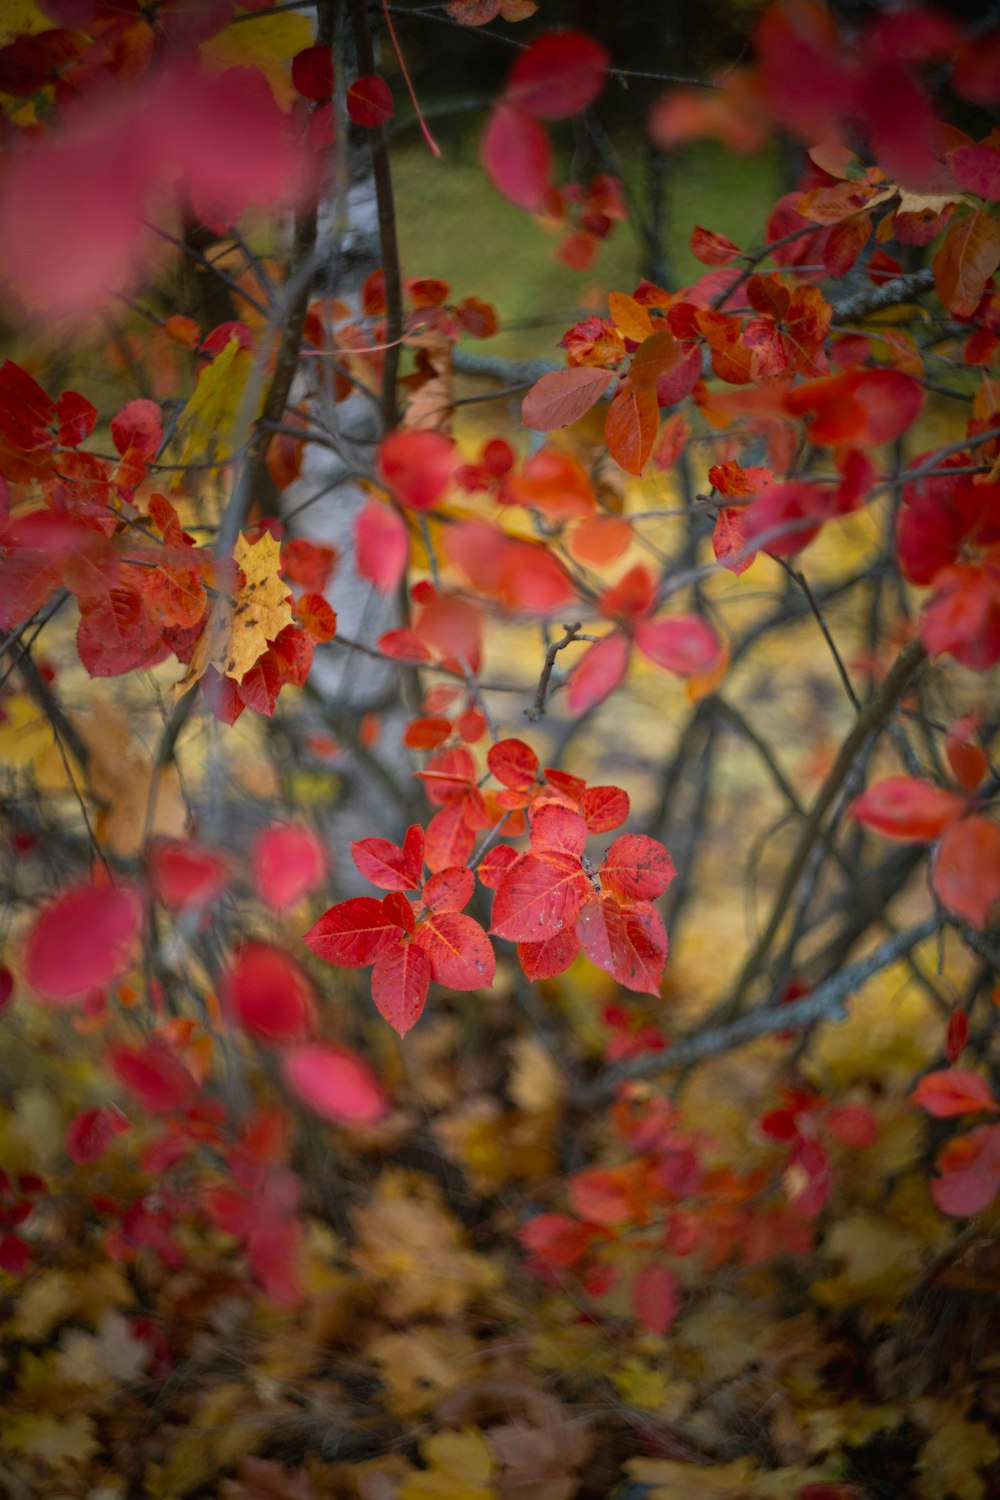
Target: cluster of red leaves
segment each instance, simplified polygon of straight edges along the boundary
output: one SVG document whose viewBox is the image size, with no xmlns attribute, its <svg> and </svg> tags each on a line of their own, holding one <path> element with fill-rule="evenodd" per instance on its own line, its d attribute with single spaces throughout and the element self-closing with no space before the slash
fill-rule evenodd
<svg viewBox="0 0 1000 1500">
<path fill-rule="evenodd" d="M 948 1141 L 937 1157 L 938 1176 L 931 1184 L 931 1193 L 939 1209 L 946 1214 L 963 1217 L 979 1213 L 988 1208 L 1000 1192 L 1000 1125 L 983 1124 Z M 1000 1114 L 1000 1108 L 988 1085 L 978 1074 L 954 1068 L 926 1074 L 913 1094 L 913 1101 L 935 1117 L 947 1119 L 970 1114 Z"/>
<path fill-rule="evenodd" d="M 412 824 L 401 847 L 378 837 L 354 842 L 351 852 L 359 872 L 389 895 L 382 898 L 356 897 L 332 906 L 304 936 L 316 956 L 343 968 L 373 967 L 372 993 L 377 1009 L 402 1036 L 422 1014 L 431 980 L 457 991 L 487 987 L 494 980 L 495 956 L 486 931 L 462 910 L 475 894 L 476 878 L 495 891 L 490 934 L 516 943 L 519 963 L 530 979 L 551 978 L 565 971 L 582 949 L 589 959 L 629 989 L 658 993 L 667 954 L 667 937 L 653 903 L 673 879 L 673 865 L 661 843 L 640 834 L 617 838 L 596 870 L 585 853 L 587 837 L 620 827 L 629 814 L 628 796 L 617 787 L 594 787 L 553 767 L 542 771 L 535 752 L 521 740 L 507 739 L 491 745 L 486 765 L 502 790 L 484 796 L 471 750 L 456 744 L 433 752 L 418 774 L 436 811 L 426 829 Z M 530 851 L 521 853 L 497 838 L 517 836 L 530 824 Z M 487 829 L 478 857 L 473 858 L 476 834 Z M 406 893 L 420 891 L 415 903 Z M 424 864 L 433 872 L 425 882 Z"/>
</svg>

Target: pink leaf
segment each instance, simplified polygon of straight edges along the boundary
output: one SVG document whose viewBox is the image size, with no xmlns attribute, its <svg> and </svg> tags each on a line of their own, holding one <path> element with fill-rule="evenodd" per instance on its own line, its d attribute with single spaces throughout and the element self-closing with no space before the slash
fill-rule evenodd
<svg viewBox="0 0 1000 1500">
<path fill-rule="evenodd" d="M 698 615 L 682 614 L 661 620 L 642 620 L 635 626 L 635 641 L 638 648 L 646 657 L 657 665 L 681 677 L 701 676 L 710 672 L 717 666 L 722 656 L 722 646 L 716 633 L 710 624 Z"/>
<path fill-rule="evenodd" d="M 307 1106 L 323 1117 L 338 1123 L 371 1123 L 387 1113 L 388 1102 L 377 1078 L 364 1060 L 349 1049 L 320 1044 L 311 1044 L 292 1048 L 284 1055 L 283 1068 L 289 1086 Z"/>
<path fill-rule="evenodd" d="M 967 803 L 963 796 L 916 777 L 892 776 L 874 783 L 848 808 L 849 816 L 886 837 L 902 841 L 935 840 L 966 811 Z"/>
<path fill-rule="evenodd" d="M 951 1068 L 927 1074 L 919 1083 L 912 1096 L 913 1102 L 936 1117 L 947 1118 L 980 1111 L 999 1113 L 1000 1109 L 989 1086 L 981 1076 L 966 1070 Z"/>
<path fill-rule="evenodd" d="M 567 118 L 579 112 L 593 102 L 603 87 L 609 59 L 602 45 L 591 37 L 577 31 L 543 32 L 520 56 L 512 68 L 505 94 L 507 102 L 531 115 L 554 120 Z"/>
<path fill-rule="evenodd" d="M 83 1164 L 99 1160 L 107 1151 L 116 1135 L 130 1128 L 127 1119 L 117 1108 L 92 1108 L 76 1115 L 67 1127 L 65 1142 L 67 1154 L 74 1163 Z"/>
<path fill-rule="evenodd" d="M 193 1102 L 198 1092 L 198 1084 L 187 1068 L 162 1040 L 155 1039 L 138 1048 L 119 1047 L 111 1049 L 109 1056 L 113 1071 L 123 1084 L 149 1112 L 154 1114 L 167 1113 L 183 1108 Z"/>
<path fill-rule="evenodd" d="M 416 510 L 427 510 L 434 507 L 448 488 L 457 462 L 456 450 L 452 441 L 439 433 L 422 429 L 401 429 L 390 434 L 382 441 L 378 456 L 379 471 L 401 504 Z"/>
<path fill-rule="evenodd" d="M 325 847 L 313 830 L 294 825 L 276 823 L 263 830 L 254 843 L 252 862 L 255 886 L 262 901 L 271 911 L 282 912 L 294 906 L 304 896 L 315 890 L 325 878 L 328 863 Z"/>
<path fill-rule="evenodd" d="M 1000 826 L 981 815 L 974 815 L 953 824 L 943 835 L 934 859 L 932 882 L 937 896 L 948 910 L 980 929 L 985 929 L 1000 899 Z"/>
<path fill-rule="evenodd" d="M 314 1014 L 314 994 L 312 984 L 302 968 L 282 949 L 257 941 L 247 941 L 237 950 L 232 966 L 223 980 L 222 994 L 239 1023 L 247 1032 L 261 1041 L 282 1043 L 301 1039 L 310 1028 Z"/>
<path fill-rule="evenodd" d="M 629 642 L 618 630 L 591 645 L 573 671 L 569 683 L 568 703 L 571 713 L 578 714 L 585 713 L 605 700 L 621 682 L 627 669 L 629 656 Z"/>
<path fill-rule="evenodd" d="M 482 164 L 490 180 L 500 193 L 516 205 L 530 211 L 540 211 L 551 180 L 552 168 L 549 140 L 545 130 L 531 115 L 501 102 L 493 111 L 482 140 L 480 149 Z"/>
<path fill-rule="evenodd" d="M 941 1152 L 936 1164 L 942 1176 L 931 1182 L 931 1195 L 941 1212 L 954 1216 L 965 1216 L 979 1213 L 990 1207 L 1000 1190 L 1000 1126 L 984 1125 L 948 1142 Z"/>
<path fill-rule="evenodd" d="M 60 1001 L 75 1000 L 119 975 L 131 964 L 142 917 L 142 905 L 135 888 L 81 884 L 63 891 L 37 915 L 29 931 L 24 952 L 24 966 L 27 982 L 45 997 Z"/>
<path fill-rule="evenodd" d="M 585 366 L 579 366 L 544 374 L 529 390 L 522 403 L 522 420 L 526 426 L 539 430 L 546 431 L 572 424 L 593 407 L 608 388 L 609 371 Z"/>
<path fill-rule="evenodd" d="M 148 855 L 151 882 L 155 898 L 170 911 L 181 911 L 201 908 L 209 904 L 227 884 L 230 872 L 228 857 L 222 851 L 182 840 L 161 838 L 151 842 Z"/>
</svg>

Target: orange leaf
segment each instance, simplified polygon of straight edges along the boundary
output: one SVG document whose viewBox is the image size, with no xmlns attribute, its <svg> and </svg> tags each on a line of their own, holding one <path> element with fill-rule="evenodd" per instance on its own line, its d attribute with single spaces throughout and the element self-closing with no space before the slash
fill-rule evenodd
<svg viewBox="0 0 1000 1500">
<path fill-rule="evenodd" d="M 640 475 L 653 448 L 659 425 L 659 412 L 655 386 L 645 383 L 637 385 L 627 378 L 612 400 L 605 424 L 605 439 L 609 452 L 622 469 L 633 475 Z"/>
<path fill-rule="evenodd" d="M 987 281 L 1000 264 L 1000 223 L 981 207 L 969 216 L 953 223 L 935 256 L 933 266 L 936 289 L 941 300 L 952 313 L 960 317 L 972 317 L 984 293 Z"/>
</svg>

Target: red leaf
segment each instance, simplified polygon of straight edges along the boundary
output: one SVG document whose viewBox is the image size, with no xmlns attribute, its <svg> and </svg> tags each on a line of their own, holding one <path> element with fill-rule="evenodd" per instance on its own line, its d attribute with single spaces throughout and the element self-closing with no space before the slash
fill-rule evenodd
<svg viewBox="0 0 1000 1500">
<path fill-rule="evenodd" d="M 327 871 L 327 857 L 324 845 L 311 829 L 288 824 L 274 824 L 260 832 L 253 847 L 252 864 L 255 885 L 260 898 L 271 911 L 281 912 L 287 910 L 322 883 Z"/>
<path fill-rule="evenodd" d="M 953 1068 L 927 1074 L 920 1082 L 912 1095 L 912 1102 L 939 1118 L 948 1118 L 981 1111 L 1000 1113 L 1000 1108 L 985 1080 L 977 1074 Z"/>
<path fill-rule="evenodd" d="M 629 990 L 659 995 L 662 976 L 667 957 L 667 937 L 658 913 L 649 905 L 621 905 L 613 896 L 603 895 L 588 902 L 580 912 L 577 921 L 577 932 L 588 959 Z"/>
<path fill-rule="evenodd" d="M 944 833 L 934 858 L 932 882 L 935 893 L 949 911 L 971 923 L 976 928 L 985 929 L 1000 898 L 1000 826 L 981 815 L 974 815 L 955 823 Z"/>
<path fill-rule="evenodd" d="M 679 1309 L 679 1282 L 674 1272 L 668 1267 L 658 1262 L 650 1262 L 643 1267 L 635 1281 L 632 1294 L 632 1311 L 637 1321 L 651 1334 L 664 1335 L 673 1324 Z"/>
<path fill-rule="evenodd" d="M 626 834 L 621 836 L 612 843 L 600 871 L 602 887 L 627 900 L 654 901 L 666 890 L 676 873 L 671 858 L 661 843 L 645 835 Z"/>
<path fill-rule="evenodd" d="M 642 384 L 626 379 L 613 397 L 605 423 L 605 441 L 610 455 L 625 472 L 638 476 L 642 471 L 652 451 L 659 427 L 659 409 L 656 387 L 651 384 Z"/>
<path fill-rule="evenodd" d="M 592 889 L 577 857 L 554 852 L 543 857 L 535 854 L 523 855 L 512 865 L 498 889 L 493 904 L 491 934 L 520 942 L 533 942 L 553 936 L 573 924 L 579 909 Z"/>
<path fill-rule="evenodd" d="M 142 918 L 142 904 L 134 887 L 82 884 L 66 889 L 37 914 L 29 931 L 24 949 L 24 969 L 27 982 L 46 998 L 72 1001 L 117 977 L 130 965 Z"/>
<path fill-rule="evenodd" d="M 151 842 L 148 855 L 151 884 L 156 899 L 170 911 L 181 911 L 201 908 L 209 904 L 228 882 L 230 871 L 228 858 L 222 851 L 183 840 L 160 838 Z"/>
<path fill-rule="evenodd" d="M 965 790 L 971 793 L 978 787 L 988 771 L 988 761 L 982 748 L 974 742 L 972 736 L 979 728 L 976 715 L 969 715 L 957 721 L 950 729 L 945 744 L 945 752 L 952 773 Z"/>
<path fill-rule="evenodd" d="M 109 1057 L 113 1071 L 122 1083 L 150 1113 L 159 1114 L 181 1109 L 194 1102 L 198 1092 L 198 1084 L 190 1072 L 163 1040 L 155 1039 L 138 1048 L 117 1047 L 110 1050 Z"/>
<path fill-rule="evenodd" d="M 564 972 L 573 962 L 580 950 L 580 941 L 574 927 L 568 927 L 551 937 L 540 941 L 519 943 L 517 951 L 520 964 L 527 978 L 534 981 L 553 978 Z"/>
<path fill-rule="evenodd" d="M 536 430 L 548 431 L 572 424 L 588 412 L 602 396 L 608 387 L 609 371 L 586 366 L 578 366 L 545 374 L 532 386 L 522 402 L 522 419 L 525 425 Z"/>
<path fill-rule="evenodd" d="M 422 882 L 424 843 L 424 832 L 421 826 L 414 824 L 408 829 L 402 848 L 382 838 L 369 838 L 351 843 L 352 858 L 360 873 L 381 889 L 392 891 L 405 891 L 419 888 Z"/>
<path fill-rule="evenodd" d="M 822 1119 L 823 1129 L 841 1143 L 855 1149 L 865 1148 L 874 1144 L 878 1136 L 878 1121 L 870 1110 L 860 1105 L 844 1104 L 832 1106 L 824 1112 Z"/>
<path fill-rule="evenodd" d="M 583 714 L 605 700 L 621 682 L 627 670 L 629 655 L 629 643 L 621 632 L 616 631 L 590 646 L 573 671 L 569 681 L 568 705 L 572 714 Z"/>
<path fill-rule="evenodd" d="M 738 577 L 755 561 L 756 553 L 748 542 L 746 532 L 746 510 L 742 507 L 724 507 L 719 511 L 714 527 L 712 541 L 714 553 L 718 562 Z"/>
<path fill-rule="evenodd" d="M 980 564 L 960 564 L 942 569 L 934 578 L 934 595 L 926 606 L 921 625 L 921 634 L 928 651 L 934 655 L 949 651 L 961 664 L 975 671 L 985 671 L 1000 660 L 1000 566 L 987 562 Z"/>
<path fill-rule="evenodd" d="M 508 102 L 531 115 L 553 120 L 569 118 L 591 104 L 603 87 L 608 65 L 608 57 L 603 47 L 593 38 L 576 31 L 544 32 L 519 57 L 511 71 L 505 95 Z"/>
<path fill-rule="evenodd" d="M 690 241 L 692 254 L 703 264 L 711 266 L 720 266 L 728 264 L 741 255 L 739 247 L 725 236 L 696 225 L 692 231 Z"/>
<path fill-rule="evenodd" d="M 310 592 L 322 593 L 330 579 L 337 561 L 338 554 L 335 548 L 320 545 L 304 538 L 294 538 L 281 543 L 281 569 L 288 581 Z"/>
<path fill-rule="evenodd" d="M 239 696 L 246 707 L 268 718 L 272 716 L 283 682 L 280 665 L 273 648 L 269 648 L 240 679 L 237 688 Z"/>
<path fill-rule="evenodd" d="M 969 1034 L 969 1019 L 968 1012 L 960 1008 L 955 1008 L 950 1014 L 947 1028 L 945 1049 L 949 1062 L 954 1063 L 964 1050 Z"/>
<path fill-rule="evenodd" d="M 490 771 L 502 785 L 513 790 L 522 791 L 528 790 L 536 780 L 539 770 L 539 760 L 534 751 L 523 741 L 511 738 L 500 741 L 491 746 L 487 754 L 487 764 Z"/>
<path fill-rule="evenodd" d="M 472 897 L 475 889 L 475 876 L 473 871 L 464 866 L 444 868 L 432 875 L 423 888 L 421 899 L 429 910 L 437 912 L 457 912 L 462 910 Z"/>
<path fill-rule="evenodd" d="M 657 665 L 682 677 L 700 676 L 711 672 L 722 659 L 722 646 L 712 626 L 701 617 L 691 614 L 681 614 L 662 620 L 639 622 L 635 629 L 635 642 L 639 650 Z"/>
<path fill-rule="evenodd" d="M 382 907 L 386 920 L 390 923 L 398 925 L 407 935 L 412 936 L 416 925 L 416 918 L 413 906 L 403 892 L 393 891 L 382 898 Z"/>
<path fill-rule="evenodd" d="M 291 1048 L 284 1056 L 283 1069 L 289 1086 L 307 1106 L 322 1116 L 337 1123 L 370 1123 L 382 1117 L 388 1110 L 388 1102 L 377 1078 L 364 1060 L 353 1052 L 345 1048 L 319 1044 Z"/>
<path fill-rule="evenodd" d="M 84 1164 L 99 1160 L 107 1151 L 116 1135 L 129 1129 L 129 1122 L 117 1108 L 92 1108 L 76 1115 L 67 1127 L 65 1145 L 68 1156 L 75 1164 Z"/>
<path fill-rule="evenodd" d="M 393 116 L 394 108 L 391 88 L 381 76 L 369 75 L 357 79 L 349 88 L 346 101 L 348 115 L 356 124 L 365 128 L 375 128 L 388 122 Z"/>
<path fill-rule="evenodd" d="M 990 277 L 1000 264 L 1000 223 L 983 207 L 968 216 L 953 223 L 934 257 L 933 266 L 936 290 L 942 302 L 956 317 L 971 318 L 979 305 Z"/>
<path fill-rule="evenodd" d="M 948 1142 L 939 1155 L 936 1164 L 942 1176 L 931 1182 L 931 1195 L 941 1212 L 954 1216 L 965 1216 L 978 1213 L 990 1207 L 1000 1190 L 1000 1126 L 983 1125 Z"/>
<path fill-rule="evenodd" d="M 612 831 L 627 820 L 630 809 L 630 801 L 627 793 L 622 789 L 612 786 L 589 787 L 583 794 L 580 809 L 589 833 L 594 834 Z"/>
<path fill-rule="evenodd" d="M 563 1214 L 545 1213 L 531 1217 L 520 1231 L 519 1237 L 526 1250 L 546 1266 L 569 1266 L 582 1259 L 589 1251 L 594 1235 L 593 1227 Z"/>
<path fill-rule="evenodd" d="M 55 404 L 34 378 L 8 358 L 0 368 L 0 433 L 20 450 L 51 449 L 56 445 L 50 429 L 56 418 Z"/>
<path fill-rule="evenodd" d="M 452 989 L 464 991 L 487 987 L 492 984 L 495 972 L 495 955 L 487 934 L 474 919 L 459 912 L 437 909 L 428 913 L 418 926 L 413 941 L 426 952 L 430 962 L 432 979 Z"/>
<path fill-rule="evenodd" d="M 292 58 L 291 75 L 294 87 L 305 99 L 320 102 L 330 99 L 333 93 L 334 73 L 332 51 L 329 46 L 312 46 L 299 52 Z"/>
<path fill-rule="evenodd" d="M 337 614 L 322 595 L 317 593 L 307 593 L 300 597 L 295 604 L 295 612 L 299 620 L 313 641 L 323 643 L 330 641 L 335 637 L 337 630 Z"/>
<path fill-rule="evenodd" d="M 358 897 L 336 904 L 323 914 L 303 937 L 303 941 L 320 958 L 334 965 L 349 968 L 362 968 L 371 964 L 387 945 L 397 942 L 401 931 L 397 925 L 387 921 L 381 901 L 370 897 Z"/>
<path fill-rule="evenodd" d="M 955 178 L 967 191 L 981 198 L 992 201 L 1000 201 L 1000 151 L 987 143 L 977 145 L 961 146 L 947 154 L 947 160 Z"/>
<path fill-rule="evenodd" d="M 936 839 L 967 810 L 967 802 L 963 796 L 915 777 L 893 776 L 872 784 L 849 808 L 849 816 L 889 838 L 906 841 Z"/>
<path fill-rule="evenodd" d="M 77 633 L 77 649 L 81 661 L 92 678 L 122 675 L 149 664 L 158 650 L 158 629 L 155 621 L 146 613 L 142 596 L 131 587 L 113 588 L 96 598 L 84 601 Z"/>
<path fill-rule="evenodd" d="M 536 803 L 531 815 L 531 844 L 534 851 L 541 855 L 550 852 L 568 855 L 579 859 L 585 849 L 588 829 L 583 816 L 558 801 Z"/>
<path fill-rule="evenodd" d="M 431 977 L 431 962 L 426 952 L 415 941 L 394 945 L 383 950 L 376 960 L 372 978 L 372 997 L 378 1011 L 400 1036 L 405 1036 L 422 1014 Z"/>
<path fill-rule="evenodd" d="M 431 819 L 426 828 L 425 862 L 430 871 L 437 872 L 465 863 L 471 855 L 475 844 L 475 833 L 466 818 L 463 798 L 457 798 L 441 808 Z"/>
<path fill-rule="evenodd" d="M 281 1043 L 300 1039 L 309 1031 L 314 1015 L 314 996 L 313 987 L 303 969 L 281 949 L 262 942 L 248 941 L 237 950 L 232 966 L 223 981 L 222 994 L 239 1023 L 246 1031 L 261 1041 Z"/>
<path fill-rule="evenodd" d="M 551 179 L 552 169 L 550 144 L 546 131 L 533 117 L 523 111 L 502 103 L 493 110 L 481 142 L 480 155 L 484 170 L 496 189 L 511 202 L 529 211 L 538 211 L 542 208 Z"/>
<path fill-rule="evenodd" d="M 380 445 L 378 456 L 379 471 L 401 504 L 416 510 L 427 510 L 434 507 L 448 488 L 456 465 L 456 450 L 452 441 L 438 432 L 419 429 L 402 429 L 389 434 Z"/>
<path fill-rule="evenodd" d="M 522 856 L 509 845 L 503 844 L 490 849 L 477 866 L 480 883 L 490 889 L 497 889 L 512 866 Z"/>
<path fill-rule="evenodd" d="M 67 391 L 61 395 L 57 404 L 57 418 L 59 426 L 59 442 L 66 447 L 75 447 L 86 439 L 95 427 L 98 413 L 95 407 L 83 396 L 73 391 Z"/>
</svg>

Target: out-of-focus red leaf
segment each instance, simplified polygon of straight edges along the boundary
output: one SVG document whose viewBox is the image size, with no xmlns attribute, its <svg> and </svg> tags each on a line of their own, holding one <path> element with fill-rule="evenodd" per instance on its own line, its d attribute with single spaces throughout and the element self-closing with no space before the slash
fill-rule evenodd
<svg viewBox="0 0 1000 1500">
<path fill-rule="evenodd" d="M 545 32 L 535 38 L 513 65 L 504 96 L 508 103 L 538 117 L 548 119 L 566 119 L 591 104 L 603 87 L 609 59 L 603 47 L 593 38 L 577 31 Z"/>
<path fill-rule="evenodd" d="M 583 713 L 598 705 L 613 692 L 626 674 L 629 656 L 629 643 L 621 631 L 615 631 L 590 646 L 574 669 L 569 681 L 568 699 L 570 711 L 575 714 Z"/>
<path fill-rule="evenodd" d="M 312 46 L 301 51 L 292 58 L 291 69 L 292 82 L 300 95 L 309 100 L 320 102 L 330 99 L 333 93 L 334 73 L 332 50 L 327 46 Z"/>
<path fill-rule="evenodd" d="M 250 1034 L 263 1042 L 286 1043 L 304 1038 L 312 1023 L 315 998 L 312 985 L 303 969 L 283 949 L 258 941 L 248 941 L 241 945 L 223 982 L 222 995 L 239 1023 Z"/>
<path fill-rule="evenodd" d="M 608 388 L 609 371 L 585 366 L 577 366 L 544 374 L 531 388 L 522 401 L 522 419 L 525 425 L 538 430 L 547 431 L 573 424 L 593 407 Z"/>
<path fill-rule="evenodd" d="M 936 839 L 968 809 L 965 797 L 917 777 L 893 776 L 874 783 L 850 806 L 849 816 L 889 838 L 906 841 Z"/>
<path fill-rule="evenodd" d="M 295 614 L 314 642 L 323 643 L 333 640 L 337 631 L 337 614 L 322 595 L 317 593 L 308 593 L 300 597 L 295 604 Z"/>
<path fill-rule="evenodd" d="M 947 1028 L 945 1049 L 949 1062 L 954 1063 L 962 1053 L 967 1042 L 969 1033 L 969 1019 L 968 1012 L 962 1008 L 956 1007 L 950 1014 Z"/>
<path fill-rule="evenodd" d="M 952 772 L 962 787 L 968 792 L 974 792 L 988 772 L 988 760 L 983 750 L 972 738 L 979 726 L 977 715 L 967 715 L 952 725 L 945 742 L 945 753 Z"/>
<path fill-rule="evenodd" d="M 712 626 L 702 617 L 691 614 L 682 614 L 659 620 L 642 620 L 637 623 L 634 633 L 636 646 L 646 657 L 657 665 L 681 677 L 701 676 L 712 671 L 719 663 L 723 654 L 722 644 Z"/>
<path fill-rule="evenodd" d="M 80 622 L 77 633 L 77 647 L 81 662 L 92 677 L 118 676 L 147 665 L 158 648 L 159 631 L 156 623 L 145 610 L 142 596 L 133 588 L 122 587 L 113 589 L 82 604 Z"/>
<path fill-rule="evenodd" d="M 934 857 L 932 880 L 935 893 L 949 911 L 971 923 L 976 928 L 985 929 L 1000 898 L 1000 826 L 982 815 L 973 815 L 953 824 L 944 834 Z"/>
<path fill-rule="evenodd" d="M 948 153 L 948 162 L 956 179 L 964 189 L 978 197 L 991 201 L 1000 201 L 1000 151 L 986 143 L 978 145 L 961 146 Z"/>
<path fill-rule="evenodd" d="M 926 606 L 921 624 L 921 634 L 928 651 L 934 654 L 949 652 L 960 662 L 974 671 L 988 671 L 1000 658 L 1000 566 L 987 562 L 982 564 L 968 563 L 944 568 L 934 576 L 934 595 Z"/>
<path fill-rule="evenodd" d="M 406 569 L 409 557 L 409 538 L 404 521 L 394 510 L 372 498 L 367 502 L 358 515 L 355 523 L 356 565 L 361 576 L 369 580 L 381 593 L 390 594 L 395 590 Z"/>
<path fill-rule="evenodd" d="M 116 1135 L 129 1129 L 129 1122 L 118 1108 L 97 1107 L 80 1112 L 70 1122 L 65 1135 L 65 1147 L 70 1160 L 77 1164 L 85 1164 L 98 1160 L 105 1155 Z"/>
<path fill-rule="evenodd" d="M 77 392 L 67 391 L 60 396 L 56 409 L 59 442 L 66 447 L 76 447 L 90 435 L 96 424 L 98 414 L 96 408 L 84 397 Z"/>
<path fill-rule="evenodd" d="M 449 486 L 457 462 L 455 446 L 451 440 L 438 432 L 420 429 L 402 429 L 389 434 L 379 447 L 378 466 L 380 473 L 401 503 L 415 510 L 427 510 L 436 505 Z"/>
<path fill-rule="evenodd" d="M 292 538 L 281 543 L 281 569 L 287 580 L 309 592 L 323 593 L 336 565 L 338 554 L 335 548 L 318 544 L 305 538 Z"/>
<path fill-rule="evenodd" d="M 931 1196 L 940 1211 L 952 1216 L 961 1217 L 978 1213 L 990 1207 L 1000 1190 L 1000 1126 L 983 1125 L 948 1142 L 939 1155 L 936 1164 L 941 1175 L 931 1182 Z"/>
<path fill-rule="evenodd" d="M 156 1038 L 136 1049 L 122 1046 L 110 1049 L 109 1058 L 113 1071 L 120 1081 L 145 1109 L 154 1114 L 167 1113 L 183 1108 L 193 1102 L 198 1092 L 198 1084 L 187 1068 L 163 1040 Z"/>
<path fill-rule="evenodd" d="M 936 1117 L 945 1118 L 983 1111 L 998 1113 L 1000 1108 L 985 1080 L 977 1074 L 954 1068 L 929 1073 L 920 1081 L 912 1096 L 913 1102 Z"/>
<path fill-rule="evenodd" d="M 660 1262 L 654 1261 L 646 1264 L 636 1277 L 632 1294 L 632 1311 L 636 1319 L 650 1334 L 663 1335 L 671 1328 L 679 1310 L 679 1283 L 674 1271 Z"/>
<path fill-rule="evenodd" d="M 370 1123 L 382 1117 L 388 1110 L 388 1101 L 378 1080 L 366 1062 L 350 1049 L 321 1044 L 311 1044 L 290 1048 L 283 1057 L 283 1069 L 290 1088 L 308 1107 L 323 1117 L 336 1123 L 355 1124 Z"/>
<path fill-rule="evenodd" d="M 546 131 L 533 116 L 501 102 L 493 111 L 483 136 L 480 149 L 481 161 L 489 179 L 501 194 L 519 207 L 534 212 L 542 208 L 552 175 L 551 149 Z"/>
<path fill-rule="evenodd" d="M 293 907 L 302 897 L 316 890 L 326 876 L 328 861 L 325 847 L 313 830 L 296 825 L 277 823 L 263 830 L 255 841 L 252 854 L 252 866 L 255 886 L 262 901 L 272 911 L 281 912 Z"/>
<path fill-rule="evenodd" d="M 170 911 L 183 911 L 207 906 L 225 887 L 230 877 L 230 861 L 223 851 L 188 841 L 169 838 L 157 838 L 150 843 L 148 854 L 150 880 L 155 898 Z"/>
<path fill-rule="evenodd" d="M 378 75 L 359 77 L 348 89 L 346 102 L 348 114 L 354 123 L 365 128 L 375 128 L 386 123 L 392 118 L 394 110 L 392 91 L 385 79 Z"/>
<path fill-rule="evenodd" d="M 44 907 L 31 923 L 24 949 L 24 973 L 29 984 L 48 1000 L 73 1001 L 120 975 L 131 964 L 142 918 L 142 903 L 134 887 L 127 886 L 94 885 L 87 883 L 67 888 Z"/>
</svg>

